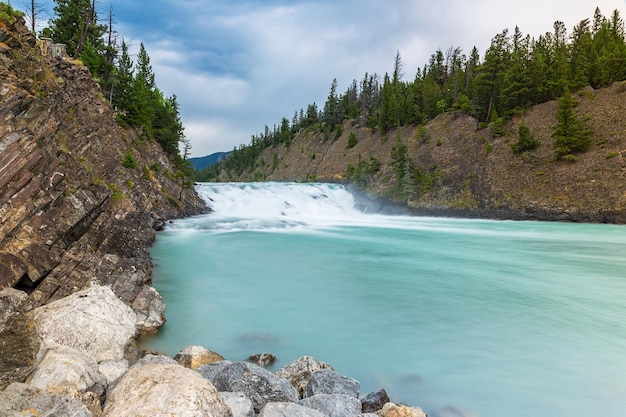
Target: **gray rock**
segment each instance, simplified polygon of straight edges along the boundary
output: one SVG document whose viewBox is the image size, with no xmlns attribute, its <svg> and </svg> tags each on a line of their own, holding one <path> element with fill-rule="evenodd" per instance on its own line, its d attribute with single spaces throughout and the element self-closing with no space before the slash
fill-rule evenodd
<svg viewBox="0 0 626 417">
<path fill-rule="evenodd" d="M 355 398 L 359 398 L 360 388 L 360 383 L 354 379 L 341 375 L 334 371 L 327 369 L 323 369 L 312 372 L 310 380 L 304 391 L 303 397 L 305 398 L 319 394 L 344 394 L 349 395 Z"/>
<path fill-rule="evenodd" d="M 0 391 L 12 382 L 22 382 L 35 366 L 37 356 L 40 346 L 39 340 L 32 324 L 33 318 L 33 310 L 31 302 L 26 293 L 13 289 L 5 289 L 0 291 Z"/>
<path fill-rule="evenodd" d="M 219 395 L 226 404 L 231 410 L 233 417 L 255 417 L 254 408 L 252 402 L 244 393 L 240 392 L 219 392 Z"/>
<path fill-rule="evenodd" d="M 212 381 L 215 376 L 223 370 L 230 365 L 235 363 L 231 361 L 225 360 L 210 364 L 201 366 L 196 370 L 201 376 L 211 381 Z"/>
<path fill-rule="evenodd" d="M 258 415 L 258 417 L 326 417 L 324 414 L 318 411 L 295 403 L 287 402 L 270 402 L 266 404 Z"/>
<path fill-rule="evenodd" d="M 298 402 L 298 404 L 320 411 L 327 417 L 355 417 L 362 413 L 361 402 L 356 398 L 350 395 L 342 394 L 318 394 L 303 399 Z"/>
<path fill-rule="evenodd" d="M 295 388 L 285 379 L 278 377 L 264 368 L 258 366 L 247 362 L 234 362 L 224 367 L 213 375 L 209 380 L 214 384 L 218 391 L 243 392 L 252 402 L 254 406 L 255 412 L 259 412 L 267 402 L 293 402 L 298 401 L 298 394 Z"/>
<path fill-rule="evenodd" d="M 74 387 L 78 392 L 83 393 L 89 391 L 94 393 L 98 398 L 102 397 L 107 387 L 107 379 L 99 370 L 98 365 L 93 358 L 85 354 L 74 349 L 63 346 L 57 346 L 50 349 L 44 349 L 43 356 L 33 372 L 28 378 L 26 382 L 37 388 L 51 390 L 64 387 Z"/>
<path fill-rule="evenodd" d="M 388 395 L 384 389 L 377 390 L 379 391 L 370 393 L 361 400 L 363 413 L 374 413 L 382 409 L 385 404 L 390 401 Z"/>
<path fill-rule="evenodd" d="M 270 353 L 264 352 L 266 353 L 262 353 L 249 356 L 248 361 L 262 367 L 266 367 L 272 364 L 276 361 L 276 356 Z"/>
<path fill-rule="evenodd" d="M 165 304 L 161 296 L 156 289 L 148 285 L 144 285 L 133 302 L 133 309 L 137 315 L 136 328 L 140 334 L 154 334 L 165 322 Z"/>
<path fill-rule="evenodd" d="M 132 366 L 142 366 L 150 364 L 178 364 L 175 360 L 168 356 L 164 355 L 147 354 L 140 359 Z"/>
<path fill-rule="evenodd" d="M 94 286 L 35 309 L 34 319 L 37 332 L 43 343 L 53 345 L 58 344 L 70 347 L 86 353 L 98 362 L 109 360 L 117 361 L 124 359 L 133 341 L 135 334 L 136 315 L 130 308 L 117 298 L 111 289 L 105 286 Z"/>
<path fill-rule="evenodd" d="M 292 385 L 297 389 L 301 397 L 303 396 L 304 390 L 309 383 L 312 372 L 322 369 L 328 369 L 333 370 L 332 366 L 324 362 L 317 361 L 314 357 L 308 356 L 304 356 L 299 358 L 277 371 L 276 375 L 282 378 L 289 380 Z"/>
<path fill-rule="evenodd" d="M 101 362 L 98 367 L 100 372 L 106 377 L 107 382 L 109 385 L 113 383 L 129 369 L 129 362 L 124 359 L 116 361 L 110 360 Z"/>
<path fill-rule="evenodd" d="M 174 356 L 174 360 L 184 367 L 195 370 L 201 366 L 225 360 L 222 356 L 201 346 L 188 346 L 184 348 Z"/>
<path fill-rule="evenodd" d="M 21 383 L 12 383 L 2 392 L 0 392 L 0 417 L 12 417 L 23 416 L 24 410 L 34 410 L 42 417 L 70 416 L 75 417 L 94 417 L 87 407 L 78 399 L 70 395 L 51 392 L 29 385 Z M 29 412 L 28 415 L 35 415 Z"/>
<path fill-rule="evenodd" d="M 142 366 L 134 366 L 116 382 L 115 387 L 109 391 L 104 412 L 104 417 L 135 417 L 140 415 L 155 417 L 186 416 L 201 417 L 232 417 L 231 411 L 221 398 L 213 385 L 195 372 L 179 365 L 165 364 L 149 364 Z"/>
</svg>

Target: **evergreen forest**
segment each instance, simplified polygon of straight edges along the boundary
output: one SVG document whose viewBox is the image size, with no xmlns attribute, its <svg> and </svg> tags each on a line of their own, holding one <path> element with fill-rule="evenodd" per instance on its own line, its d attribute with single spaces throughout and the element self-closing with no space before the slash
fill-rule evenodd
<svg viewBox="0 0 626 417">
<path fill-rule="evenodd" d="M 124 39 L 119 37 L 114 26 L 115 19 L 113 5 L 109 6 L 106 16 L 99 16 L 97 0 L 55 0 L 54 15 L 40 35 L 66 45 L 68 55 L 84 64 L 98 81 L 106 98 L 117 111 L 118 123 L 124 126 L 137 129 L 141 140 L 156 140 L 168 155 L 176 167 L 178 175 L 190 177 L 193 171 L 187 159 L 190 149 L 190 143 L 185 137 L 176 96 L 166 97 L 156 84 L 148 53 L 143 43 L 141 43 L 134 63 L 131 57 L 128 45 Z M 26 18 L 34 32 L 36 28 L 35 24 L 41 12 L 42 5 L 33 0 L 26 3 Z M 182 156 L 180 149 L 182 143 Z"/>
<path fill-rule="evenodd" d="M 475 46 L 467 55 L 459 46 L 435 51 L 423 68 L 418 68 L 413 80 L 405 80 L 401 54 L 397 51 L 393 64 L 393 71 L 382 76 L 366 73 L 360 81 L 353 80 L 345 92 L 339 93 L 336 79 L 332 81 L 327 100 L 321 108 L 314 103 L 295 112 L 291 119 L 285 117 L 271 128 L 266 125 L 261 134 L 252 135 L 250 143 L 234 148 L 232 154 L 222 162 L 196 173 L 196 180 L 203 181 L 218 180 L 220 171 L 227 170 L 237 175 L 253 169 L 257 158 L 264 149 L 282 144 L 288 147 L 297 133 L 305 129 L 311 129 L 322 133 L 327 140 L 341 137 L 344 121 L 349 120 L 384 134 L 394 128 L 407 125 L 423 125 L 442 113 L 453 110 L 463 112 L 476 118 L 480 129 L 490 125 L 492 135 L 500 135 L 506 120 L 538 104 L 556 99 L 560 100 L 558 120 L 554 130 L 556 159 L 573 157 L 573 153 L 586 151 L 590 143 L 590 132 L 584 120 L 577 120 L 572 110 L 577 103 L 569 96 L 585 87 L 601 88 L 626 79 L 626 47 L 624 22 L 617 9 L 609 16 L 604 16 L 597 7 L 592 18 L 582 19 L 569 33 L 563 22 L 556 20 L 551 30 L 536 37 L 523 33 L 517 26 L 512 32 L 506 29 L 494 36 L 488 48 L 482 56 Z M 520 142 L 511 147 L 517 153 L 532 149 L 538 145 L 522 125 L 520 129 Z M 402 170 L 402 157 L 398 156 L 396 169 Z"/>
</svg>

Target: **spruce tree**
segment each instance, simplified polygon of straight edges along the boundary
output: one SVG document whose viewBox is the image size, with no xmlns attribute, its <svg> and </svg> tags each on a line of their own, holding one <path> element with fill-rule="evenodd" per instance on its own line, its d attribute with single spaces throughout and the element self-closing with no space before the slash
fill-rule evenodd
<svg viewBox="0 0 626 417">
<path fill-rule="evenodd" d="M 133 101 L 133 63 L 130 57 L 127 45 L 125 41 L 122 41 L 120 56 L 118 60 L 116 69 L 114 73 L 114 84 L 113 105 L 124 114 L 128 112 L 131 108 L 131 104 Z"/>
<path fill-rule="evenodd" d="M 50 26 L 42 31 L 43 36 L 52 38 L 54 42 L 66 44 L 68 55 L 78 58 L 82 52 L 86 44 L 89 43 L 99 51 L 104 45 L 102 37 L 106 30 L 106 25 L 99 24 L 95 7 L 96 5 L 95 1 L 87 0 L 55 0 L 56 5 L 54 8 L 55 18 L 49 22 Z"/>
<path fill-rule="evenodd" d="M 514 152 L 517 154 L 537 148 L 541 143 L 532 135 L 528 126 L 523 123 L 518 127 L 518 142 L 512 145 L 511 146 Z"/>
<path fill-rule="evenodd" d="M 588 150 L 591 144 L 591 129 L 586 122 L 577 118 L 574 109 L 577 104 L 572 98 L 568 88 L 566 88 L 564 94 L 559 101 L 559 105 L 557 115 L 558 124 L 553 127 L 553 132 L 552 136 L 556 139 L 554 145 L 556 158 L 560 159 L 565 156 L 578 152 L 584 152 Z"/>
</svg>

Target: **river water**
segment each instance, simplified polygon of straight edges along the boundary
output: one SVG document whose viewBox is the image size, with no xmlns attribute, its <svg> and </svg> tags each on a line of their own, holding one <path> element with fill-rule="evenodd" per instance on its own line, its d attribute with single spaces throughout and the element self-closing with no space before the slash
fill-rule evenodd
<svg viewBox="0 0 626 417">
<path fill-rule="evenodd" d="M 156 265 L 153 284 L 165 298 L 167 322 L 156 337 L 146 340 L 148 347 L 173 355 L 186 345 L 199 344 L 232 360 L 244 360 L 253 353 L 270 352 L 278 356 L 273 371 L 306 354 L 329 363 L 339 372 L 361 381 L 361 396 L 384 387 L 393 401 L 422 406 L 430 417 L 568 417 L 574 415 L 613 417 L 626 416 L 626 226 L 412 217 L 371 213 L 340 185 L 277 183 L 232 184 L 198 184 L 197 190 L 215 210 L 211 214 L 174 221 L 159 235 L 151 253 Z"/>
</svg>

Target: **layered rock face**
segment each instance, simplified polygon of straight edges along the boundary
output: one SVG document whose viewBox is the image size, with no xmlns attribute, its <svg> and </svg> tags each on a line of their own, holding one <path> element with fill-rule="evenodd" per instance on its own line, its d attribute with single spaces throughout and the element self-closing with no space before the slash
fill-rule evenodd
<svg viewBox="0 0 626 417">
<path fill-rule="evenodd" d="M 0 390 L 12 382 L 24 382 L 39 360 L 44 364 L 34 376 L 34 386 L 45 386 L 58 358 L 70 355 L 74 349 L 87 380 L 114 379 L 128 368 L 124 352 L 106 360 L 91 353 L 87 347 L 91 341 L 85 339 L 84 346 L 69 346 L 61 341 L 50 342 L 41 331 L 44 322 L 34 317 L 34 309 L 65 298 L 84 289 L 101 285 L 109 288 L 88 299 L 99 299 L 112 306 L 115 299 L 125 306 L 125 313 L 109 311 L 111 319 L 132 326 L 123 336 L 133 340 L 139 334 L 155 332 L 164 322 L 164 304 L 159 294 L 150 286 L 152 266 L 148 250 L 166 219 L 202 213 L 208 209 L 191 187 L 177 176 L 167 156 L 155 141 L 141 140 L 136 130 L 121 127 L 116 120 L 116 114 L 86 67 L 78 62 L 57 58 L 44 58 L 22 19 L 0 23 L 0 146 Z M 79 320 L 91 320 L 90 307 L 104 311 L 106 306 L 84 305 L 76 317 L 55 318 L 50 325 L 65 325 L 70 334 Z M 130 155 L 136 164 L 121 163 Z M 94 359 L 100 376 L 93 377 Z M 33 335 L 36 321 L 39 326 L 39 337 Z M 102 388 L 92 388 L 99 396 Z M 43 340 L 45 345 L 39 352 L 39 344 Z"/>
<path fill-rule="evenodd" d="M 95 282 L 110 286 L 118 297 L 127 303 L 133 301 L 149 281 L 152 266 L 146 249 L 155 239 L 155 230 L 165 219 L 202 212 L 206 208 L 192 190 L 174 177 L 172 165 L 157 143 L 138 140 L 137 132 L 119 127 L 113 110 L 85 66 L 60 59 L 45 59 L 40 55 L 34 38 L 18 23 L 3 25 L 2 32 L 7 49 L 0 53 L 0 289 L 13 287 L 26 291 L 35 305 L 62 298 Z M 136 168 L 125 168 L 121 162 L 128 152 L 137 162 Z M 147 325 L 152 327 L 159 318 L 144 314 Z M 145 292 L 140 304 L 148 305 L 155 299 Z"/>
</svg>

